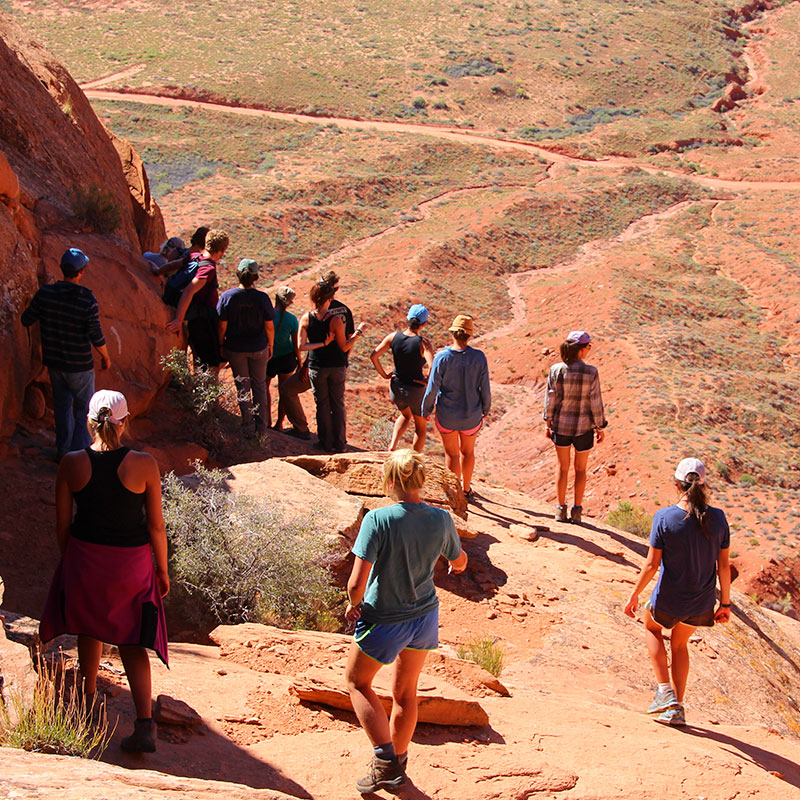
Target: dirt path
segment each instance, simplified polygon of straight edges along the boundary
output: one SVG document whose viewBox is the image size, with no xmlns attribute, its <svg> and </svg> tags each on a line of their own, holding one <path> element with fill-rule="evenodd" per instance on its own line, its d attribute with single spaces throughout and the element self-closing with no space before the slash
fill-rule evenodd
<svg viewBox="0 0 800 800">
<path fill-rule="evenodd" d="M 373 130 L 381 132 L 422 135 L 466 144 L 486 146 L 501 150 L 511 150 L 532 153 L 554 163 L 571 164 L 597 170 L 617 170 L 634 167 L 653 175 L 662 175 L 688 180 L 705 188 L 735 191 L 800 191 L 800 181 L 741 181 L 721 179 L 659 168 L 635 159 L 619 157 L 599 160 L 587 160 L 561 154 L 533 144 L 507 139 L 500 139 L 450 128 L 419 124 L 305 115 L 171 97 L 114 90 L 91 89 L 87 83 L 83 88 L 88 99 L 129 102 L 170 107 L 192 107 L 239 115 L 318 125 L 334 124 L 347 130 Z M 100 79 L 108 82 L 113 78 Z"/>
</svg>

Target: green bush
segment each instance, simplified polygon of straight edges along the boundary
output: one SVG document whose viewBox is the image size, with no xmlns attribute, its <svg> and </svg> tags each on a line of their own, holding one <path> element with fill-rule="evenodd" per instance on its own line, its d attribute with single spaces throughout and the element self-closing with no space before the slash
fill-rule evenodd
<svg viewBox="0 0 800 800">
<path fill-rule="evenodd" d="M 504 667 L 505 654 L 502 646 L 497 641 L 496 637 L 486 636 L 470 640 L 466 645 L 457 646 L 456 650 L 459 658 L 472 661 L 480 666 L 495 677 L 499 677 Z"/>
<path fill-rule="evenodd" d="M 340 627 L 336 617 L 342 604 L 341 591 L 332 585 L 328 567 L 330 559 L 321 531 L 315 529 L 310 518 L 304 521 L 290 520 L 266 501 L 227 491 L 222 471 L 197 468 L 194 491 L 171 472 L 163 481 L 163 508 L 170 550 L 170 571 L 178 598 L 182 594 L 192 599 L 198 621 L 232 624 L 251 621 L 288 627 L 303 627 L 330 630 Z"/>
<path fill-rule="evenodd" d="M 412 104 L 414 108 L 420 110 L 426 108 L 428 104 L 426 99 L 423 97 L 415 97 Z"/>
<path fill-rule="evenodd" d="M 97 233 L 106 234 L 111 233 L 117 229 L 121 222 L 121 214 L 110 192 L 93 184 L 86 188 L 78 187 L 72 193 L 72 205 L 73 213 Z"/>
<path fill-rule="evenodd" d="M 0 703 L 0 745 L 18 748 L 27 751 L 99 759 L 113 734 L 109 729 L 104 705 L 86 707 L 77 682 L 77 672 L 73 669 L 71 686 L 65 686 L 63 661 L 53 665 L 40 658 L 38 664 L 38 678 L 31 701 L 27 701 L 21 692 L 12 693 L 8 703 Z"/>
<path fill-rule="evenodd" d="M 163 367 L 169 370 L 174 380 L 188 393 L 189 405 L 199 415 L 206 415 L 214 409 L 218 399 L 224 394 L 224 389 L 213 371 L 205 367 L 195 367 L 193 370 L 189 363 L 187 352 L 178 348 L 173 348 L 161 361 Z"/>
<path fill-rule="evenodd" d="M 648 512 L 641 508 L 633 505 L 628 501 L 619 501 L 617 508 L 611 511 L 606 518 L 606 522 L 612 526 L 631 533 L 642 538 L 648 538 L 650 533 L 652 522 L 652 517 Z"/>
</svg>

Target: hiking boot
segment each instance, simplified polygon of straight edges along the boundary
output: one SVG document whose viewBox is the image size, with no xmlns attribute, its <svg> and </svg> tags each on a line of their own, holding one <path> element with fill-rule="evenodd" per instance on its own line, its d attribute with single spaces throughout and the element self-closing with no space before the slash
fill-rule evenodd
<svg viewBox="0 0 800 800">
<path fill-rule="evenodd" d="M 307 441 L 311 439 L 311 433 L 308 431 L 300 431 L 293 427 L 280 431 L 284 434 L 295 438 Z"/>
<path fill-rule="evenodd" d="M 682 705 L 676 705 L 670 708 L 669 708 L 655 718 L 657 722 L 672 726 L 686 726 L 686 721 L 684 709 Z"/>
<path fill-rule="evenodd" d="M 571 509 L 570 516 L 570 521 L 574 524 L 581 524 L 582 516 L 582 506 L 577 506 L 573 505 Z"/>
<path fill-rule="evenodd" d="M 657 690 L 653 700 L 647 710 L 647 714 L 659 714 L 669 709 L 679 705 L 674 693 L 674 691 L 671 687 L 664 692 Z"/>
<path fill-rule="evenodd" d="M 381 788 L 386 789 L 397 788 L 406 782 L 406 775 L 403 767 L 396 758 L 390 760 L 382 759 L 377 756 L 373 756 L 368 775 L 358 780 L 356 786 L 359 792 L 363 794 L 371 793 Z"/>
<path fill-rule="evenodd" d="M 554 517 L 556 521 L 564 522 L 568 522 L 567 509 L 567 505 L 565 504 L 563 505 L 557 505 L 555 517 Z"/>
<path fill-rule="evenodd" d="M 148 753 L 155 752 L 156 748 L 156 725 L 152 719 L 137 719 L 134 723 L 134 729 L 133 734 L 122 739 L 120 745 L 122 750 L 129 752 L 137 752 Z"/>
</svg>

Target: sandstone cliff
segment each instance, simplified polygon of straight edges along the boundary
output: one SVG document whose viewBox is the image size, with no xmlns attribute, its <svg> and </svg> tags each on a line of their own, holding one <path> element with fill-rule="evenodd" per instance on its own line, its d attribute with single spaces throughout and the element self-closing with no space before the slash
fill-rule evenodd
<svg viewBox="0 0 800 800">
<path fill-rule="evenodd" d="M 19 322 L 19 315 L 40 284 L 61 278 L 57 260 L 67 246 L 78 246 L 92 258 L 83 281 L 98 297 L 102 323 L 114 364 L 109 373 L 98 373 L 98 385 L 119 388 L 127 393 L 134 413 L 147 408 L 163 379 L 158 357 L 169 349 L 172 339 L 163 332 L 167 314 L 139 256 L 144 249 L 157 248 L 165 234 L 160 210 L 151 197 L 143 164 L 129 144 L 112 136 L 95 115 L 89 103 L 64 66 L 5 15 L 0 13 L 0 308 L 0 344 L 9 366 L 0 375 L 0 441 L 10 434 L 20 416 L 27 387 L 37 381 L 46 392 L 46 372 L 41 369 L 38 332 L 33 328 L 31 337 Z M 89 191 L 98 187 L 119 212 L 119 221 L 112 233 L 101 233 L 86 216 L 75 215 L 75 193 Z"/>
</svg>

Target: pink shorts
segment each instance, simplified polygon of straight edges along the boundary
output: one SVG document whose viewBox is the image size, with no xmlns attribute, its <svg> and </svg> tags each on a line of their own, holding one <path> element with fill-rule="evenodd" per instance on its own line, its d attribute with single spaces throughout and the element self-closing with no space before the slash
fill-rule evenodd
<svg viewBox="0 0 800 800">
<path fill-rule="evenodd" d="M 444 427 L 438 422 L 438 418 L 435 418 L 435 424 L 437 429 L 443 434 L 449 434 L 455 432 L 470 436 L 472 435 L 476 435 L 482 427 L 483 421 L 481 420 L 478 425 L 468 430 L 460 431 L 455 431 Z"/>
</svg>

